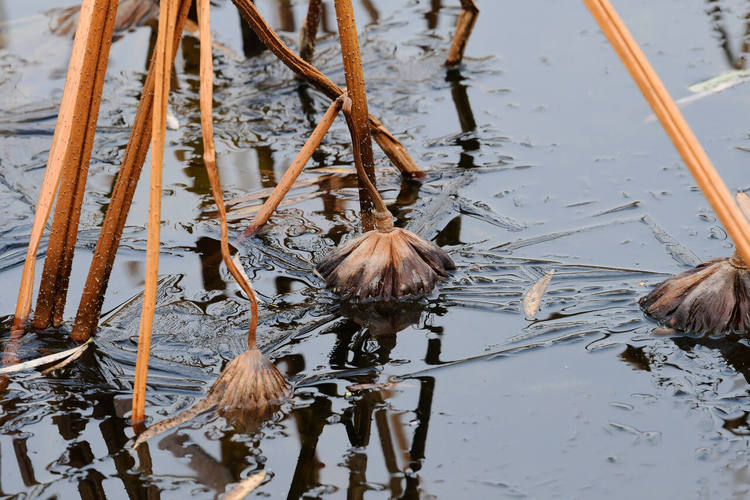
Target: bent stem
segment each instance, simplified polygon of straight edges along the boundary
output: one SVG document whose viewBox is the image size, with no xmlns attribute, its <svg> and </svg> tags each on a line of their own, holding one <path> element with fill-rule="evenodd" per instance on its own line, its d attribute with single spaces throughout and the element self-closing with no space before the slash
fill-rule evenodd
<svg viewBox="0 0 750 500">
<path fill-rule="evenodd" d="M 342 89 L 316 68 L 296 55 L 278 36 L 259 13 L 251 0 L 232 0 L 242 16 L 251 28 L 261 40 L 282 62 L 299 76 L 328 97 L 334 99 L 338 97 L 343 93 Z M 391 161 L 401 172 L 403 176 L 411 178 L 422 178 L 424 174 L 411 157 L 404 147 L 385 127 L 376 117 L 369 115 L 369 124 L 376 141 Z"/>
<path fill-rule="evenodd" d="M 367 191 L 370 199 L 372 199 L 377 213 L 390 213 L 387 208 L 375 185 L 371 182 L 364 167 L 361 150 L 361 141 L 358 135 L 359 131 L 356 126 L 354 121 L 352 100 L 345 96 L 343 110 L 352 140 L 353 153 L 356 171 L 362 184 Z"/>
<path fill-rule="evenodd" d="M 231 257 L 228 241 L 228 227 L 226 211 L 215 157 L 215 148 L 213 136 L 212 108 L 213 88 L 212 38 L 210 28 L 210 0 L 197 0 L 200 35 L 200 102 L 202 134 L 204 147 L 203 157 L 214 199 L 219 213 L 221 237 L 220 247 L 223 260 L 228 269 L 250 300 L 251 314 L 248 336 L 248 350 L 257 347 L 256 333 L 258 321 L 258 306 L 256 297 L 249 283 Z"/>
<path fill-rule="evenodd" d="M 338 99 L 334 100 L 300 151 L 286 171 L 284 175 L 260 209 L 249 226 L 243 233 L 243 237 L 248 237 L 256 233 L 268 220 L 290 189 L 302 171 L 314 152 L 319 146 L 341 108 L 347 94 L 343 94 Z M 218 210 L 221 218 L 222 210 Z M 225 213 L 222 220 L 226 219 Z"/>
<path fill-rule="evenodd" d="M 738 252 L 746 262 L 750 262 L 750 226 L 735 203 L 728 189 L 715 169 L 676 105 L 628 30 L 608 0 L 583 0 L 623 62 L 662 124 L 704 195 L 711 205 L 735 244 Z"/>
<path fill-rule="evenodd" d="M 139 334 L 131 418 L 134 425 L 142 424 L 145 414 L 145 396 L 151 338 L 156 302 L 160 237 L 160 225 L 162 178 L 162 167 L 164 151 L 167 103 L 169 91 L 171 67 L 169 57 L 172 53 L 172 34 L 176 23 L 177 0 L 161 0 L 157 41 L 153 57 L 156 59 L 155 68 L 155 85 L 152 126 L 151 159 L 151 175 L 149 207 L 146 268 L 146 274 Z"/>
</svg>

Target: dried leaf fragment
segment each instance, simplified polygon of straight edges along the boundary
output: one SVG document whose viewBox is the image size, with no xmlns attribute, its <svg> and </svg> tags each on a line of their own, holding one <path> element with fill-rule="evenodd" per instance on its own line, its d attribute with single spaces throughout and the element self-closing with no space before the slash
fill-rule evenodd
<svg viewBox="0 0 750 500">
<path fill-rule="evenodd" d="M 538 310 L 542 298 L 555 272 L 554 270 L 550 270 L 528 290 L 523 299 L 523 309 L 524 313 L 528 319 L 534 319 Z"/>
<path fill-rule="evenodd" d="M 232 488 L 232 489 L 220 498 L 223 500 L 242 500 L 262 483 L 266 476 L 265 470 L 247 478 Z"/>
<path fill-rule="evenodd" d="M 50 369 L 44 371 L 45 374 L 54 369 L 61 367 L 78 358 L 89 346 L 91 339 L 85 343 L 77 347 L 31 360 L 21 363 L 0 368 L 0 375 L 3 375 L 20 371 L 29 370 L 64 359 L 67 362 L 56 365 Z"/>
</svg>

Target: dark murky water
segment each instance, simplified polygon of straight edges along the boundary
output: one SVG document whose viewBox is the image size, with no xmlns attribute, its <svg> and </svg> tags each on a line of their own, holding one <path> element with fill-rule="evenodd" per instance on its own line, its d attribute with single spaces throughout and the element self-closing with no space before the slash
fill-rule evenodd
<svg viewBox="0 0 750 500">
<path fill-rule="evenodd" d="M 581 2 L 479 0 L 481 14 L 462 69 L 446 72 L 442 65 L 458 10 L 458 1 L 357 1 L 371 108 L 430 173 L 424 184 L 402 181 L 380 155 L 379 185 L 399 221 L 449 249 L 460 268 L 431 298 L 390 308 L 348 306 L 324 291 L 310 272 L 317 259 L 344 236 L 356 232 L 356 193 L 344 121 L 338 121 L 283 209 L 259 238 L 235 244 L 263 302 L 260 335 L 269 355 L 297 385 L 294 399 L 269 422 L 242 430 L 207 414 L 133 452 L 128 418 L 145 258 L 147 181 L 140 184 L 109 287 L 105 319 L 95 344 L 75 365 L 49 377 L 30 372 L 13 377 L 0 402 L 0 490 L 4 496 L 77 498 L 213 497 L 254 472 L 266 470 L 269 478 L 255 494 L 275 498 L 495 497 L 656 498 L 744 497 L 750 489 L 750 344 L 739 340 L 656 336 L 635 303 L 653 284 L 697 261 L 730 254 L 731 245 L 658 124 L 646 120 L 650 111 Z M 219 261 L 218 227 L 201 158 L 196 39 L 186 37 L 177 58 L 178 86 L 169 102 L 182 127 L 169 133 L 165 160 L 161 276 L 147 406 L 151 423 L 198 401 L 227 361 L 244 350 L 247 303 Z M 324 97 L 302 86 L 268 53 L 243 45 L 239 19 L 230 2 L 223 0 L 214 8 L 214 32 L 226 49 L 216 55 L 216 129 L 219 167 L 238 236 L 267 188 L 274 186 L 328 104 Z M 53 0 L 0 1 L 0 90 L 4 99 L 0 114 L 1 314 L 11 315 L 71 44 L 48 33 Z M 675 98 L 691 95 L 687 87 L 741 64 L 748 1 L 618 1 L 614 2 Z M 66 316 L 72 318 L 132 121 L 153 31 L 143 26 L 120 36 L 113 45 Z M 747 85 L 740 85 L 685 106 L 686 116 L 731 189 L 750 188 Z M 258 0 L 259 11 L 295 46 L 306 1 Z M 338 83 L 343 82 L 332 4 L 326 1 L 327 19 L 315 63 Z M 536 321 L 526 321 L 519 309 L 522 295 L 545 271 L 556 270 Z M 23 358 L 69 347 L 64 332 L 24 337 Z"/>
</svg>

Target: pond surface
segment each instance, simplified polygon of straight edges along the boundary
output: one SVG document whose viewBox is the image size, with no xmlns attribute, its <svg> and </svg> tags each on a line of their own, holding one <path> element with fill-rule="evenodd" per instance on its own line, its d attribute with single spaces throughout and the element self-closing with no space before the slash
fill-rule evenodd
<svg viewBox="0 0 750 500">
<path fill-rule="evenodd" d="M 481 13 L 461 68 L 447 71 L 442 65 L 459 10 L 457 1 L 402 0 L 356 1 L 371 110 L 398 136 L 428 174 L 423 183 L 404 181 L 377 150 L 378 184 L 398 222 L 449 250 L 459 268 L 433 295 L 420 301 L 355 307 L 337 300 L 310 271 L 337 242 L 358 232 L 356 187 L 345 123 L 338 120 L 282 208 L 257 238 L 237 238 L 291 161 L 328 105 L 326 97 L 299 83 L 271 54 L 243 41 L 239 18 L 230 1 L 214 3 L 216 136 L 220 173 L 229 204 L 233 242 L 262 302 L 259 336 L 266 353 L 295 384 L 294 398 L 267 422 L 240 427 L 208 413 L 131 451 L 133 433 L 128 420 L 145 264 L 147 180 L 139 185 L 114 268 L 95 345 L 76 363 L 47 377 L 32 371 L 10 377 L 0 404 L 0 491 L 5 498 L 214 498 L 261 469 L 268 477 L 253 495 L 275 498 L 717 498 L 746 497 L 750 489 L 750 343 L 737 339 L 655 335 L 636 303 L 655 283 L 700 261 L 732 254 L 731 244 L 637 89 L 581 2 L 479 0 Z M 176 87 L 169 102 L 181 128 L 167 132 L 160 283 L 147 404 L 149 422 L 157 422 L 201 399 L 226 363 L 244 350 L 249 305 L 220 262 L 218 226 L 201 155 L 198 97 L 198 40 L 186 35 L 177 58 Z M 33 215 L 64 81 L 71 40 L 49 32 L 60 3 L 50 0 L 0 1 L 0 235 L 0 322 L 7 338 Z M 616 0 L 615 5 L 675 98 L 694 96 L 688 87 L 742 65 L 748 1 Z M 65 316 L 72 321 L 136 108 L 154 32 L 148 24 L 118 35 L 112 49 Z M 685 105 L 686 117 L 731 190 L 748 189 L 750 88 L 744 83 Z M 257 0 L 258 9 L 293 48 L 306 10 L 304 0 Z M 315 64 L 340 85 L 344 80 L 332 2 L 328 2 Z M 26 335 L 19 353 L 24 360 L 70 347 L 65 330 Z M 521 313 L 522 295 L 546 272 L 555 271 L 535 321 Z"/>
</svg>

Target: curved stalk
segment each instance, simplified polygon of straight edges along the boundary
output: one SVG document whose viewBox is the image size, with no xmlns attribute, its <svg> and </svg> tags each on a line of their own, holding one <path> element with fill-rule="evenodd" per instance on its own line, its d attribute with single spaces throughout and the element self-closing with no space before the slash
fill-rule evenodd
<svg viewBox="0 0 750 500">
<path fill-rule="evenodd" d="M 212 42 L 210 26 L 210 0 L 197 0 L 197 6 L 200 35 L 200 98 L 201 124 L 204 150 L 203 157 L 214 199 L 219 213 L 221 237 L 220 247 L 223 260 L 231 274 L 250 300 L 251 314 L 248 336 L 248 350 L 257 347 L 256 333 L 258 321 L 258 308 L 257 299 L 251 286 L 237 266 L 231 257 L 228 241 L 228 223 L 218 171 L 216 163 L 212 116 L 213 81 Z"/>
<path fill-rule="evenodd" d="M 367 191 L 375 206 L 376 212 L 383 213 L 389 213 L 381 196 L 367 174 L 363 164 L 361 149 L 360 150 L 361 141 L 358 136 L 359 132 L 355 125 L 352 113 L 352 100 L 347 96 L 345 96 L 342 110 L 344 114 L 350 133 L 352 139 L 353 153 L 356 170 L 359 178 L 364 187 Z"/>
</svg>

